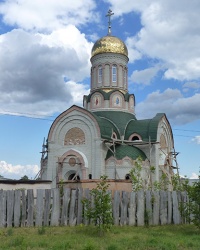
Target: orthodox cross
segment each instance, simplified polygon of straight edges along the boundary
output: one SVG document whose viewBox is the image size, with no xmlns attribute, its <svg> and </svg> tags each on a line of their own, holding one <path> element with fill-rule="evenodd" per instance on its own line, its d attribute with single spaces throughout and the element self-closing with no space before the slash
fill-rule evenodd
<svg viewBox="0 0 200 250">
<path fill-rule="evenodd" d="M 111 35 L 111 16 L 115 14 L 111 12 L 113 11 L 112 10 L 109 10 L 106 16 L 107 18 L 108 16 L 108 35 Z"/>
</svg>

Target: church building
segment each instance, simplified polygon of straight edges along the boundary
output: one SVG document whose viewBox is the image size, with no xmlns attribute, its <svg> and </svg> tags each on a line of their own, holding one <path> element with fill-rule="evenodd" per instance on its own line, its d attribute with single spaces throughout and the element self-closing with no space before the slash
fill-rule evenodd
<svg viewBox="0 0 200 250">
<path fill-rule="evenodd" d="M 109 19 L 108 34 L 95 42 L 91 52 L 91 78 L 90 91 L 89 95 L 83 96 L 83 107 L 74 105 L 62 113 L 55 119 L 50 128 L 48 135 L 47 142 L 44 146 L 46 150 L 42 153 L 41 166 L 41 179 L 46 180 L 52 180 L 52 187 L 56 187 L 60 180 L 64 181 L 75 180 L 77 181 L 99 179 L 103 175 L 108 176 L 108 179 L 117 180 L 125 180 L 130 178 L 130 170 L 134 168 L 136 163 L 139 159 L 142 166 L 141 175 L 146 184 L 155 181 L 159 182 L 163 173 L 167 177 L 170 183 L 173 172 L 173 166 L 174 144 L 172 130 L 169 121 L 164 113 L 157 113 L 153 118 L 138 120 L 135 111 L 135 95 L 128 92 L 128 51 L 124 42 L 117 37 L 111 34 L 111 25 L 110 18 L 113 13 L 110 10 L 107 15 Z"/>
</svg>

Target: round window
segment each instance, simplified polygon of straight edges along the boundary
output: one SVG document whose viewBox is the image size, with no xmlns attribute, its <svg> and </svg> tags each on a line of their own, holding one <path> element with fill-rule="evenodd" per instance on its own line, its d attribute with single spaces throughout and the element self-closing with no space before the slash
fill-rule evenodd
<svg viewBox="0 0 200 250">
<path fill-rule="evenodd" d="M 76 163 L 76 159 L 73 157 L 72 156 L 69 160 L 69 165 L 72 167 L 74 167 Z"/>
</svg>

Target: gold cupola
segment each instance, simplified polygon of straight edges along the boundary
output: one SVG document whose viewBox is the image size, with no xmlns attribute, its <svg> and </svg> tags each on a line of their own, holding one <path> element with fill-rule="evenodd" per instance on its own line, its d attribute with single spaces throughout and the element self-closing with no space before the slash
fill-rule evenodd
<svg viewBox="0 0 200 250">
<path fill-rule="evenodd" d="M 124 42 L 120 39 L 114 36 L 108 35 L 106 36 L 105 36 L 96 41 L 92 49 L 92 53 L 91 51 L 92 57 L 98 54 L 107 53 L 115 53 L 122 54 L 128 57 L 128 51 L 126 46 Z"/>
</svg>

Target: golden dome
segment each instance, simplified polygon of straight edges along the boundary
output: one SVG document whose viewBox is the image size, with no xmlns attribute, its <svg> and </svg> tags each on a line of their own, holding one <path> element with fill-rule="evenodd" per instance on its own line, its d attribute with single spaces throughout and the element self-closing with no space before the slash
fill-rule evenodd
<svg viewBox="0 0 200 250">
<path fill-rule="evenodd" d="M 122 54 L 128 57 L 128 51 L 126 46 L 123 41 L 118 38 L 114 36 L 105 36 L 96 41 L 92 49 L 92 57 L 98 54 L 105 53 L 115 53 Z"/>
</svg>

